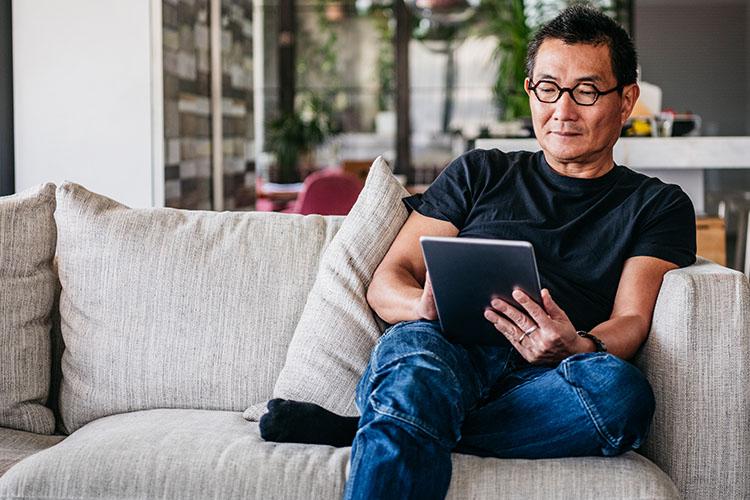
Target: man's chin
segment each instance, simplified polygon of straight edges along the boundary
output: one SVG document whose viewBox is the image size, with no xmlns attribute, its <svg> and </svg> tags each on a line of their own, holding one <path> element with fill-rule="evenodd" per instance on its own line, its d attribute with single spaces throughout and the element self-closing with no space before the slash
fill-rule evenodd
<svg viewBox="0 0 750 500">
<path fill-rule="evenodd" d="M 589 145 L 585 137 L 581 134 L 570 134 L 566 135 L 551 133 L 543 138 L 548 147 L 563 151 L 564 150 L 579 150 L 584 149 L 584 146 Z"/>
<path fill-rule="evenodd" d="M 556 144 L 546 144 L 541 144 L 541 145 L 546 157 L 551 158 L 559 162 L 566 163 L 577 162 L 586 158 L 589 152 L 583 148 L 577 147 L 561 147 Z"/>
</svg>

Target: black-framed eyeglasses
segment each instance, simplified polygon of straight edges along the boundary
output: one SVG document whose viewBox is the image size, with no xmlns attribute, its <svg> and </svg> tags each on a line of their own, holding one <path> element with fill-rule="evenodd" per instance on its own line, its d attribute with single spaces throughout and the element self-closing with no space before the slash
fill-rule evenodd
<svg viewBox="0 0 750 500">
<path fill-rule="evenodd" d="M 541 80 L 536 83 L 529 80 L 529 90 L 533 91 L 539 101 L 543 103 L 556 103 L 566 91 L 569 94 L 575 103 L 582 106 L 590 106 L 594 105 L 600 96 L 609 94 L 613 92 L 621 90 L 623 86 L 619 85 L 609 90 L 601 91 L 593 84 L 584 82 L 578 84 L 571 88 L 565 87 L 561 87 L 553 81 L 545 80 Z"/>
</svg>

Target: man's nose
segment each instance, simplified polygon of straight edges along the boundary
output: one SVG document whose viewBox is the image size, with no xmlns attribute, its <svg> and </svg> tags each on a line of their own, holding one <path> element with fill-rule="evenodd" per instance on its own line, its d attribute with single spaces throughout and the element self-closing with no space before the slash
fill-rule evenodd
<svg viewBox="0 0 750 500">
<path fill-rule="evenodd" d="M 571 94 L 568 92 L 563 92 L 559 99 L 555 105 L 555 110 L 553 117 L 558 120 L 567 121 L 576 120 L 578 116 L 578 106 L 573 99 Z"/>
</svg>

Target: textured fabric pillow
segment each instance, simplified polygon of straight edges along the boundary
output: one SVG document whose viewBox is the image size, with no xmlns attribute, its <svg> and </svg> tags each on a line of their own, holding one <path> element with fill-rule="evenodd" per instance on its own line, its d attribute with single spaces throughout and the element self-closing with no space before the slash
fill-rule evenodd
<svg viewBox="0 0 750 500">
<path fill-rule="evenodd" d="M 48 397 L 50 378 L 50 327 L 56 280 L 52 267 L 55 245 L 56 233 L 53 215 L 55 208 L 55 184 L 46 184 L 11 196 L 0 198 L 0 426 L 42 434 L 53 434 L 55 425 L 53 413 L 44 406 Z"/>
<path fill-rule="evenodd" d="M 69 182 L 57 189 L 58 208 L 55 214 L 58 227 L 57 263 L 62 290 L 60 301 L 61 326 L 65 347 L 62 359 L 62 379 L 59 405 L 65 429 L 68 433 L 99 417 L 142 409 L 183 408 L 242 411 L 249 401 L 267 400 L 283 363 L 287 347 L 317 273 L 320 254 L 338 228 L 339 220 L 320 217 L 252 212 L 221 213 L 165 209 L 132 209 Z"/>
<path fill-rule="evenodd" d="M 357 416 L 358 412 L 354 402 L 354 391 L 368 361 L 372 350 L 381 333 L 383 325 L 366 302 L 366 292 L 373 274 L 409 215 L 401 199 L 409 194 L 393 176 L 390 168 L 380 156 L 372 165 L 364 189 L 322 258 L 318 275 L 288 350 L 286 361 L 274 388 L 273 397 L 312 402 L 341 415 Z M 257 420 L 264 411 L 265 403 L 250 406 L 243 415 L 248 420 Z"/>
</svg>

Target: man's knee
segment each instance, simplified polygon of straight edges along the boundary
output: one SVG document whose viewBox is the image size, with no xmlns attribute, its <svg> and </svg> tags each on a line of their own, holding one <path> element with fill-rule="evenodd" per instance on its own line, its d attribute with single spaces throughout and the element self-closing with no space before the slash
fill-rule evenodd
<svg viewBox="0 0 750 500">
<path fill-rule="evenodd" d="M 641 446 L 647 435 L 655 407 L 654 395 L 649 383 L 639 370 L 632 365 L 613 355 L 604 353 L 586 353 L 572 356 L 563 361 L 558 369 L 567 382 L 572 386 L 603 441 L 602 451 L 604 455 L 615 455 Z"/>
<path fill-rule="evenodd" d="M 411 322 L 403 322 L 393 326 L 380 340 L 373 351 L 371 358 L 371 370 L 376 373 L 391 364 L 397 362 L 406 357 L 416 354 L 422 354 L 431 355 L 444 361 L 449 365 L 454 364 L 456 356 L 456 346 L 452 344 L 443 336 L 438 321 L 415 321 Z"/>
<path fill-rule="evenodd" d="M 374 351 L 364 379 L 359 384 L 357 398 L 363 412 L 370 410 L 374 412 L 373 416 L 379 415 L 393 420 L 396 425 L 407 425 L 436 439 L 446 446 L 452 446 L 459 438 L 460 425 L 463 419 L 463 390 L 456 370 L 460 369 L 456 348 L 443 337 L 438 328 L 428 322 L 415 322 L 397 325 L 385 335 Z"/>
</svg>

